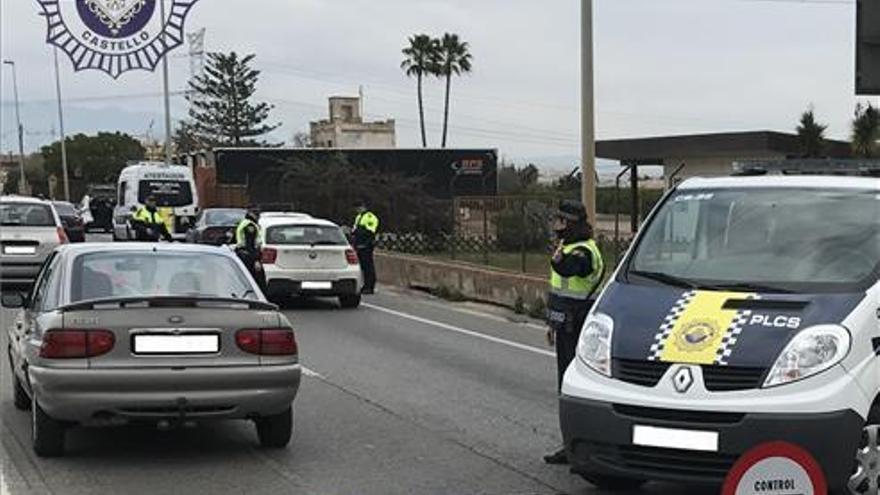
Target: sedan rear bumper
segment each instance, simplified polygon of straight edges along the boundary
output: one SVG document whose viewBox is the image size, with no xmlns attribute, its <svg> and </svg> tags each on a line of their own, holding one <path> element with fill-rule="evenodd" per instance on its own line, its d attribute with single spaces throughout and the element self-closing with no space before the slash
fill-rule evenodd
<svg viewBox="0 0 880 495">
<path fill-rule="evenodd" d="M 243 419 L 275 414 L 288 408 L 297 394 L 301 378 L 301 369 L 298 364 L 262 366 L 170 369 L 166 368 L 108 369 L 66 369 L 30 367 L 28 373 L 31 388 L 43 410 L 56 419 L 87 424 L 112 419 L 126 420 L 175 418 L 182 419 Z"/>
</svg>

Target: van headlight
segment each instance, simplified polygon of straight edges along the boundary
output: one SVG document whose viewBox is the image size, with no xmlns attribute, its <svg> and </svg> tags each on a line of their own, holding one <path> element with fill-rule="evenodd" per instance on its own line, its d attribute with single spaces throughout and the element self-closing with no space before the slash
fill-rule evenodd
<svg viewBox="0 0 880 495">
<path fill-rule="evenodd" d="M 771 370 L 764 384 L 765 388 L 787 384 L 801 380 L 825 371 L 838 364 L 848 355 L 851 345 L 851 337 L 849 331 L 842 326 L 834 325 L 822 325 L 805 329 L 795 336 L 783 351 Z"/>
<path fill-rule="evenodd" d="M 582 362 L 595 371 L 607 377 L 611 377 L 611 345 L 613 336 L 614 326 L 612 318 L 602 313 L 597 313 L 590 316 L 585 323 L 577 347 L 577 356 Z"/>
</svg>

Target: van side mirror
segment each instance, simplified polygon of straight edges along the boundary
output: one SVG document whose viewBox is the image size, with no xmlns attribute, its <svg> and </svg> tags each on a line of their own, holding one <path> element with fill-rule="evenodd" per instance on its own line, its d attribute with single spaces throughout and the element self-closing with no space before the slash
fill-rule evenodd
<svg viewBox="0 0 880 495">
<path fill-rule="evenodd" d="M 22 292 L 3 292 L 0 296 L 0 304 L 3 308 L 12 309 L 20 309 L 25 307 L 27 303 L 27 298 Z"/>
</svg>

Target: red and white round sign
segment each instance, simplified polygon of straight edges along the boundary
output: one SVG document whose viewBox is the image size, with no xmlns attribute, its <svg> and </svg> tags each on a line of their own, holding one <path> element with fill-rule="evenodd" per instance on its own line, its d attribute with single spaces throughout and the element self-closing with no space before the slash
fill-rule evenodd
<svg viewBox="0 0 880 495">
<path fill-rule="evenodd" d="M 722 490 L 722 495 L 827 495 L 827 484 L 822 468 L 810 453 L 795 445 L 783 442 L 775 442 L 762 445 L 746 453 L 735 465 L 729 474 Z"/>
</svg>

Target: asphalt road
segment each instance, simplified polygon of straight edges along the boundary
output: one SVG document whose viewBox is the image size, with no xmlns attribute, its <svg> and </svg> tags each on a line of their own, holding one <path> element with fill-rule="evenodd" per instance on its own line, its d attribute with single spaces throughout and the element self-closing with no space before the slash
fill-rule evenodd
<svg viewBox="0 0 880 495">
<path fill-rule="evenodd" d="M 60 459 L 38 460 L 30 450 L 30 416 L 13 408 L 5 354 L 0 371 L 0 494 L 269 494 L 288 493 L 321 495 L 338 494 L 590 494 L 598 492 L 562 467 L 545 466 L 540 457 L 559 446 L 555 392 L 555 362 L 538 325 L 510 322 L 508 313 L 467 305 L 450 305 L 427 297 L 385 289 L 359 310 L 342 311 L 331 301 L 302 301 L 285 310 L 296 327 L 303 365 L 309 369 L 295 404 L 296 432 L 290 448 L 278 452 L 258 449 L 253 426 L 245 422 L 206 424 L 192 429 L 161 432 L 153 428 L 75 429 L 68 436 L 69 455 Z M 640 494 L 682 494 L 684 489 L 654 484 Z M 5 326 L 11 319 L 7 311 L 1 320 Z"/>
</svg>

